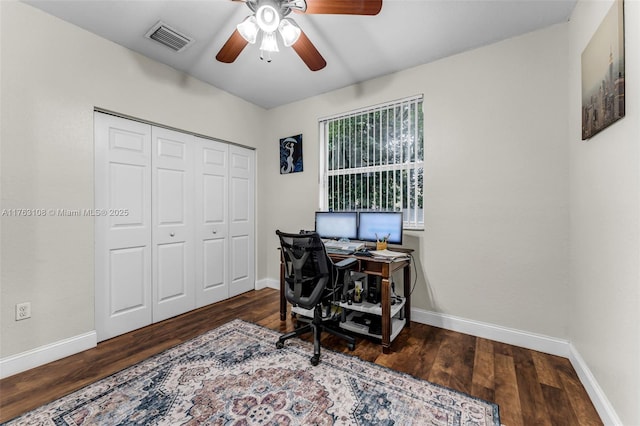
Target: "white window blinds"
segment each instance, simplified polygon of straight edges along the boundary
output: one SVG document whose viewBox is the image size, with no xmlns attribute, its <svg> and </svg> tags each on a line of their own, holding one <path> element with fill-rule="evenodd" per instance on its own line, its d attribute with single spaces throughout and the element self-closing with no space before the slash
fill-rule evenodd
<svg viewBox="0 0 640 426">
<path fill-rule="evenodd" d="M 403 211 L 405 229 L 420 229 L 424 227 L 423 202 L 423 185 L 424 159 L 422 95 L 333 116 L 319 120 L 321 141 L 320 170 L 321 197 L 320 204 L 321 210 L 344 211 L 376 210 L 383 211 Z"/>
</svg>

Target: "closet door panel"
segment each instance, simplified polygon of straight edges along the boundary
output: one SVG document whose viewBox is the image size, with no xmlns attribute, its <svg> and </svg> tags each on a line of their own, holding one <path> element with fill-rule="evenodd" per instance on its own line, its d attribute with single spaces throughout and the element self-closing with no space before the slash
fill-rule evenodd
<svg viewBox="0 0 640 426">
<path fill-rule="evenodd" d="M 223 264 L 223 260 L 227 259 L 225 240 L 221 239 L 211 239 L 203 242 L 203 258 L 205 262 L 202 269 L 203 278 L 202 283 L 202 289 L 204 293 L 220 291 L 219 295 L 213 299 L 210 303 L 217 301 L 226 299 L 228 296 L 228 287 L 226 281 L 226 269 Z M 206 305 L 205 300 L 201 300 L 199 305 Z"/>
<path fill-rule="evenodd" d="M 250 278 L 250 266 L 247 255 L 239 255 L 232 258 L 232 265 L 231 269 L 233 272 L 232 280 L 235 286 L 235 291 L 239 293 L 253 289 L 253 287 L 246 289 L 242 286 L 243 282 Z M 249 252 L 250 248 L 250 241 L 248 236 L 244 235 L 233 236 L 231 241 L 233 254 L 239 253 L 244 254 Z"/>
<path fill-rule="evenodd" d="M 197 149 L 195 170 L 196 180 L 196 240 L 199 247 L 196 254 L 196 303 L 198 307 L 229 298 L 228 251 L 228 156 L 228 144 L 205 139 L 197 138 Z"/>
<path fill-rule="evenodd" d="M 126 233 L 133 232 L 141 232 L 148 233 L 149 222 L 147 216 L 150 210 L 150 206 L 144 204 L 149 202 L 149 195 L 144 195 L 149 189 L 149 166 L 136 164 L 109 163 L 109 204 L 112 209 L 119 211 L 126 211 L 126 214 L 109 215 L 110 228 L 114 230 L 121 230 Z"/>
<path fill-rule="evenodd" d="M 159 304 L 167 303 L 176 298 L 180 299 L 190 292 L 187 288 L 188 283 L 185 278 L 186 274 L 187 251 L 185 243 L 181 243 L 161 244 L 157 246 L 157 266 L 156 270 L 157 278 L 157 300 Z"/>
<path fill-rule="evenodd" d="M 195 246 L 194 239 L 193 206 L 194 202 L 193 187 L 193 136 L 162 128 L 152 127 L 152 163 L 153 167 L 152 204 L 153 230 L 152 234 L 153 248 L 153 301 L 153 321 L 156 322 L 188 311 L 195 308 L 194 277 L 193 271 Z"/>
<path fill-rule="evenodd" d="M 231 257 L 230 266 L 230 297 L 251 290 L 255 288 L 255 264 L 254 241 L 255 237 L 254 222 L 254 189 L 255 167 L 255 153 L 251 150 L 235 146 L 230 146 L 230 186 L 229 200 L 230 206 L 230 253 Z"/>
<path fill-rule="evenodd" d="M 151 221 L 150 190 L 151 174 L 150 165 L 130 164 L 115 163 L 111 162 L 108 166 L 108 196 L 105 200 L 108 206 L 108 211 L 119 214 L 112 214 L 96 218 L 97 221 L 104 220 L 108 223 L 109 237 L 109 247 L 114 248 L 129 248 L 133 244 L 144 248 L 150 256 Z M 150 257 L 144 262 L 149 268 L 151 261 Z M 150 287 L 151 283 L 149 280 L 145 285 Z M 150 279 L 150 271 L 145 278 Z"/>
<path fill-rule="evenodd" d="M 101 341 L 252 289 L 255 285 L 254 210 L 255 153 L 251 150 L 102 113 L 95 113 L 95 211 L 125 212 L 121 214 L 96 215 L 95 295 L 97 335 Z"/>
<path fill-rule="evenodd" d="M 145 252 L 145 247 L 129 247 L 131 248 L 116 249 L 110 250 L 109 254 L 110 258 L 109 266 L 110 302 L 110 312 L 111 316 L 122 316 L 137 310 L 144 309 L 148 302 L 148 289 L 144 288 L 149 274 L 147 268 L 149 261 Z"/>
<path fill-rule="evenodd" d="M 95 130 L 95 314 L 98 342 L 152 323 L 151 236 L 151 126 L 102 113 L 95 112 L 94 116 Z"/>
<path fill-rule="evenodd" d="M 201 174 L 203 191 L 202 195 L 203 211 L 202 225 L 214 229 L 225 227 L 227 223 L 227 201 L 223 198 L 227 191 L 227 175 L 219 175 L 211 172 Z"/>
<path fill-rule="evenodd" d="M 189 225 L 188 224 L 185 216 L 187 213 L 185 209 L 188 196 L 187 193 L 188 189 L 186 180 L 187 170 L 176 170 L 157 168 L 157 188 L 157 223 L 159 227 L 179 227 L 180 230 Z"/>
</svg>

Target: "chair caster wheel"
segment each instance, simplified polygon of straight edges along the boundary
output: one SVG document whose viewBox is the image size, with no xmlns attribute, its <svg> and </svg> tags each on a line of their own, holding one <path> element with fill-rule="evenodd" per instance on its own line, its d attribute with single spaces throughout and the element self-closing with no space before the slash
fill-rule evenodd
<svg viewBox="0 0 640 426">
<path fill-rule="evenodd" d="M 350 351 L 354 351 L 355 349 L 355 344 L 348 344 L 348 348 Z"/>
<path fill-rule="evenodd" d="M 276 348 L 278 349 L 282 349 L 284 346 L 284 342 L 278 341 L 276 343 Z"/>
<path fill-rule="evenodd" d="M 319 363 L 319 356 L 313 356 L 311 359 L 311 363 L 313 366 L 317 366 Z"/>
</svg>

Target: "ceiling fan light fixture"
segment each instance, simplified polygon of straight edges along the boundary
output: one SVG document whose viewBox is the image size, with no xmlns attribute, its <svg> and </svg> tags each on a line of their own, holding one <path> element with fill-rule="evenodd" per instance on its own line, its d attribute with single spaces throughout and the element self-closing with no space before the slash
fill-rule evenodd
<svg viewBox="0 0 640 426">
<path fill-rule="evenodd" d="M 279 52 L 276 36 L 274 32 L 269 33 L 263 32 L 262 37 L 262 41 L 260 47 L 260 54 L 261 52 L 260 59 L 268 61 L 266 62 L 271 62 L 271 52 Z"/>
<path fill-rule="evenodd" d="M 276 37 L 274 32 L 269 33 L 263 33 L 262 40 L 260 47 L 260 51 L 271 52 L 279 52 L 279 50 Z"/>
<path fill-rule="evenodd" d="M 278 29 L 280 34 L 283 40 L 283 44 L 287 47 L 292 46 L 300 38 L 301 30 L 297 24 L 292 19 L 288 18 L 281 19 Z"/>
<path fill-rule="evenodd" d="M 257 21 L 257 25 L 266 33 L 271 33 L 275 31 L 278 27 L 280 23 L 281 19 L 279 10 L 275 2 L 263 0 L 260 5 L 256 11 L 255 16 Z"/>
<path fill-rule="evenodd" d="M 237 25 L 237 29 L 241 36 L 248 42 L 252 44 L 255 44 L 260 29 L 256 20 L 255 16 L 251 16 L 247 17 L 244 21 Z"/>
</svg>

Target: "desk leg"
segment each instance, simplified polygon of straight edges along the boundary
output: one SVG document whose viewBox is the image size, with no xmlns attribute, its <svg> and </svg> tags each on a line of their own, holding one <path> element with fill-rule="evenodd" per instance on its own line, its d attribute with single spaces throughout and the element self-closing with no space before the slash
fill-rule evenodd
<svg viewBox="0 0 640 426">
<path fill-rule="evenodd" d="M 391 319 L 390 316 L 390 283 L 388 278 L 383 277 L 381 281 L 381 307 L 382 339 L 382 349 L 385 354 L 390 352 Z"/>
<path fill-rule="evenodd" d="M 404 267 L 403 274 L 403 286 L 405 301 L 404 311 L 406 322 L 405 327 L 409 328 L 411 319 L 411 267 L 410 263 Z"/>
<path fill-rule="evenodd" d="M 280 320 L 285 322 L 287 315 L 287 302 L 285 296 L 285 285 L 284 276 L 285 272 L 284 267 L 285 269 L 284 263 L 281 262 L 280 267 Z"/>
</svg>

